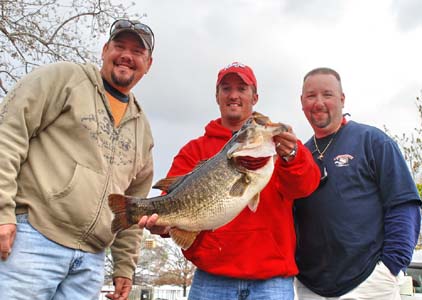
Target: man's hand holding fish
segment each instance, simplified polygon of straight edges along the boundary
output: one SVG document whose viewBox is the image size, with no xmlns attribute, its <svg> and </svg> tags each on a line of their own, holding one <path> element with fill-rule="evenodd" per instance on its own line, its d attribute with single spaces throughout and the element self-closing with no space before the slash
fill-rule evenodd
<svg viewBox="0 0 422 300">
<path fill-rule="evenodd" d="M 254 111 L 253 107 L 258 103 L 257 82 L 252 68 L 235 61 L 218 72 L 216 87 L 216 99 L 221 115 L 207 124 L 203 135 L 188 142 L 174 158 L 166 179 L 159 181 L 156 187 L 166 191 L 166 195 L 150 199 L 138 199 L 117 195 L 110 195 L 109 204 L 115 214 L 112 230 L 117 231 L 134 224 L 149 229 L 152 233 L 167 234 L 182 248 L 183 255 L 197 267 L 189 293 L 189 300 L 204 300 L 249 298 L 272 300 L 294 300 L 293 278 L 298 272 L 295 260 L 296 237 L 293 221 L 293 204 L 295 199 L 305 197 L 314 191 L 319 184 L 320 172 L 309 151 L 295 136 L 291 127 L 280 123 L 274 123 L 267 117 Z M 271 99 L 278 102 L 283 106 L 283 99 Z"/>
</svg>

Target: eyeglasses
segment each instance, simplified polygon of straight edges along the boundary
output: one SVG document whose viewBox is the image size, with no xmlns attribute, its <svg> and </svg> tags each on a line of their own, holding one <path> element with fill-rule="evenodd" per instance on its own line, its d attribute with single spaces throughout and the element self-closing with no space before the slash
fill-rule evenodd
<svg viewBox="0 0 422 300">
<path fill-rule="evenodd" d="M 116 32 L 117 31 L 123 29 L 130 29 L 135 31 L 147 45 L 148 47 L 151 51 L 152 52 L 154 48 L 155 40 L 154 34 L 150 27 L 138 21 L 123 20 L 121 19 L 114 22 L 113 22 L 110 28 L 110 37 L 112 37 Z"/>
</svg>

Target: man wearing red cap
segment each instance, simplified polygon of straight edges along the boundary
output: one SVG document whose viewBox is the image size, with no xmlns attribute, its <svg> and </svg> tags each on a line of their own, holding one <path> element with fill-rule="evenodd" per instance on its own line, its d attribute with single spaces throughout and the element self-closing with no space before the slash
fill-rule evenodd
<svg viewBox="0 0 422 300">
<path fill-rule="evenodd" d="M 296 242 L 292 211 L 293 199 L 308 195 L 316 189 L 320 175 L 317 165 L 313 162 L 311 154 L 296 137 L 290 127 L 289 131 L 274 137 L 278 158 L 275 164 L 275 171 L 270 181 L 260 194 L 260 203 L 256 212 L 252 212 L 249 208 L 245 208 L 234 220 L 217 230 L 201 232 L 192 246 L 183 252 L 186 258 L 194 263 L 197 268 L 189 296 L 189 300 L 237 300 L 241 299 L 290 300 L 294 299 L 293 278 L 298 272 L 294 257 Z M 219 71 L 216 87 L 216 99 L 222 116 L 206 125 L 204 135 L 187 143 L 175 157 L 167 176 L 175 176 L 187 174 L 201 161 L 206 160 L 215 155 L 243 125 L 253 112 L 253 107 L 258 101 L 256 78 L 251 68 L 243 64 L 235 62 Z M 145 216 L 140 220 L 139 225 L 148 229 L 153 233 L 164 234 L 169 229 L 154 225 L 158 216 L 154 215 L 149 218 Z M 267 158 L 260 159 L 243 157 L 244 168 L 259 169 L 267 162 Z"/>
</svg>

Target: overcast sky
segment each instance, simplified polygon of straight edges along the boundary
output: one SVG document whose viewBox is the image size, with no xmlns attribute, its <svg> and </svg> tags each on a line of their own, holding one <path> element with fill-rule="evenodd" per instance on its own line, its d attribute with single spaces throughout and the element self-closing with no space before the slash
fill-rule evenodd
<svg viewBox="0 0 422 300">
<path fill-rule="evenodd" d="M 306 141 L 313 133 L 301 110 L 300 97 L 302 79 L 306 72 L 316 67 L 331 67 L 338 71 L 342 77 L 344 91 L 346 95 L 345 112 L 349 112 L 353 120 L 370 124 L 383 129 L 384 124 L 394 133 L 410 133 L 414 127 L 420 126 L 415 101 L 422 87 L 422 1 L 417 0 L 204 0 L 144 0 L 138 2 L 139 13 L 148 15 L 141 19 L 152 28 L 156 37 L 156 46 L 153 56 L 154 61 L 150 71 L 135 88 L 134 92 L 149 118 L 154 134 L 155 181 L 165 176 L 175 154 L 189 140 L 203 134 L 205 125 L 220 115 L 215 100 L 215 84 L 218 70 L 236 60 L 253 67 L 258 83 L 259 102 L 254 109 L 270 116 L 272 120 L 291 124 L 299 139 Z"/>
</svg>

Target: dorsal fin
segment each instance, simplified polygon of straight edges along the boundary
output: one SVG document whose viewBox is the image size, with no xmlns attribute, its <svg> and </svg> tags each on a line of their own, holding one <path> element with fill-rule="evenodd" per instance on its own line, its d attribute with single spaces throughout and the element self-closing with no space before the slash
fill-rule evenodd
<svg viewBox="0 0 422 300">
<path fill-rule="evenodd" d="M 168 193 L 172 190 L 179 184 L 189 175 L 199 168 L 208 161 L 206 160 L 202 160 L 196 165 L 192 171 L 184 175 L 178 176 L 172 176 L 161 179 L 155 183 L 152 187 L 152 188 L 157 189 L 159 189 L 167 193 Z"/>
<path fill-rule="evenodd" d="M 185 176 L 173 176 L 169 177 L 161 179 L 152 186 L 152 188 L 157 189 L 159 189 L 165 192 L 169 192 L 171 190 L 172 186 L 176 186 L 178 182 L 180 182 L 183 178 Z"/>
<path fill-rule="evenodd" d="M 199 168 L 207 162 L 209 160 L 202 160 L 200 161 L 199 161 L 192 171 L 193 172 Z"/>
</svg>

